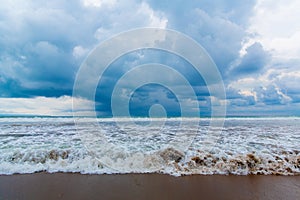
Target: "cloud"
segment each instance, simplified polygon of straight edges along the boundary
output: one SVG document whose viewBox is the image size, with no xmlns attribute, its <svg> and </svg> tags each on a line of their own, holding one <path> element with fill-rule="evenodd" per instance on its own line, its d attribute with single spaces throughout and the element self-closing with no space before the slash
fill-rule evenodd
<svg viewBox="0 0 300 200">
<path fill-rule="evenodd" d="M 65 0 L 55 0 L 53 1 L 10 1 L 0 5 L 0 97 L 6 97 L 5 104 L 13 112 L 13 107 L 8 104 L 10 97 L 17 110 L 21 111 L 20 102 L 38 101 L 53 102 L 53 106 L 60 104 L 69 108 L 63 99 L 72 95 L 73 82 L 80 64 L 88 54 L 96 45 L 118 33 L 135 28 L 148 26 L 174 29 L 184 33 L 194 39 L 206 49 L 218 66 L 227 88 L 227 100 L 216 100 L 208 93 L 206 85 L 201 76 L 195 72 L 188 63 L 166 53 L 149 51 L 138 51 L 123 57 L 113 63 L 102 78 L 100 82 L 96 97 L 96 107 L 101 114 L 106 113 L 110 110 L 111 93 L 114 86 L 119 78 L 134 66 L 151 62 L 155 62 L 172 66 L 188 79 L 195 91 L 200 105 L 203 111 L 212 104 L 226 103 L 232 113 L 244 113 L 271 112 L 274 107 L 279 112 L 294 113 L 299 111 L 291 109 L 300 105 L 299 73 L 300 31 L 297 25 L 300 18 L 298 10 L 300 5 L 298 0 L 285 1 L 281 0 L 275 2 L 270 0 L 229 1 L 223 0 L 184 1 L 180 0 L 168 1 L 148 0 L 144 1 L 134 0 L 125 1 L 93 0 L 78 0 L 71 3 Z M 140 110 L 143 104 L 148 106 L 157 100 L 169 106 L 176 113 L 177 106 L 172 95 L 157 88 L 146 87 L 136 92 L 134 100 L 139 103 L 134 104 L 135 110 Z M 37 113 L 52 113 L 61 112 L 49 110 L 42 108 L 32 108 Z M 144 97 L 150 97 L 148 102 L 138 101 Z M 178 82 L 172 81 L 173 85 L 179 88 Z M 187 100 L 190 94 L 184 94 Z M 2 108 L 3 113 L 9 111 Z M 157 95 L 152 89 L 157 89 Z"/>
<path fill-rule="evenodd" d="M 37 115 L 58 116 L 92 116 L 93 112 L 93 102 L 83 99 L 73 99 L 69 96 L 62 96 L 58 98 L 35 97 L 37 98 L 0 98 L 0 113 L 6 115 Z M 72 111 L 72 106 L 73 100 L 76 102 L 77 108 L 81 109 Z"/>
<path fill-rule="evenodd" d="M 233 75 L 243 75 L 247 74 L 247 75 L 259 72 L 267 65 L 270 58 L 270 54 L 264 50 L 262 45 L 261 44 L 257 42 L 246 48 L 245 53 L 241 58 L 236 60 L 234 64 L 229 71 L 229 73 L 233 73 L 227 76 L 231 77 Z"/>
<path fill-rule="evenodd" d="M 177 116 L 181 116 L 180 107 L 179 103 L 176 97 L 172 92 L 161 86 L 157 85 L 145 85 L 137 90 L 132 96 L 130 100 L 130 105 L 129 105 L 132 115 L 141 116 L 148 116 L 151 106 L 155 105 L 156 104 L 162 105 L 166 111 L 167 115 L 172 117 Z"/>
<path fill-rule="evenodd" d="M 236 81 L 234 81 L 228 85 L 228 89 L 227 96 L 229 101 L 232 105 L 236 105 L 240 106 L 240 104 L 255 105 L 261 107 L 256 107 L 253 109 L 259 110 L 265 106 L 272 110 L 272 106 L 280 105 L 285 106 L 291 106 L 294 104 L 299 103 L 299 98 L 300 94 L 299 87 L 296 83 L 300 81 L 300 76 L 299 72 L 289 72 L 287 69 L 283 70 L 270 69 L 262 74 L 254 78 L 254 77 L 241 78 Z"/>
<path fill-rule="evenodd" d="M 201 44 L 208 52 L 219 68 L 224 78 L 227 71 L 231 65 L 229 65 L 239 57 L 239 53 L 242 47 L 242 42 L 244 39 L 249 37 L 247 30 L 250 17 L 253 13 L 255 2 L 254 0 L 241 3 L 240 1 L 227 1 L 223 0 L 207 1 L 208 0 L 200 1 L 192 0 L 187 3 L 181 0 L 177 0 L 172 3 L 153 0 L 150 0 L 150 5 L 155 8 L 163 11 L 168 19 L 168 27 L 175 29 L 187 34 Z"/>
<path fill-rule="evenodd" d="M 258 96 L 257 94 L 258 101 L 262 101 L 263 102 L 267 105 L 285 104 L 286 104 L 291 101 L 291 98 L 284 94 L 279 88 L 274 86 L 275 85 L 270 85 L 265 88 L 263 87 L 256 89 Z"/>
<path fill-rule="evenodd" d="M 111 111 L 110 104 L 112 97 L 113 90 L 117 87 L 130 92 L 123 97 L 121 93 L 119 94 L 120 98 L 129 98 L 131 90 L 140 82 L 146 80 L 152 80 L 155 84 L 158 81 L 162 81 L 166 84 L 164 86 L 172 88 L 177 91 L 175 95 L 182 101 L 180 106 L 187 108 L 189 108 L 191 115 L 195 115 L 193 106 L 196 104 L 189 101 L 193 98 L 206 102 L 209 95 L 206 85 L 203 79 L 193 67 L 193 66 L 183 59 L 176 55 L 164 51 L 154 50 L 141 50 L 122 56 L 113 62 L 107 70 L 103 74 L 97 88 L 96 96 L 96 100 L 98 104 L 97 110 L 98 110 L 107 115 L 111 115 Z M 152 85 L 135 91 L 131 98 L 131 106 L 133 115 L 143 114 L 144 116 L 147 114 L 151 104 L 160 102 L 172 116 L 178 116 L 180 112 L 178 110 L 178 104 L 174 98 L 166 89 L 162 90 L 160 86 Z M 159 63 L 159 64 L 172 67 L 172 74 L 162 70 L 163 67 L 154 68 L 155 64 L 146 68 L 134 68 L 136 67 L 150 63 Z M 195 93 L 190 93 L 192 92 L 185 87 L 187 87 L 177 75 L 178 74 L 182 75 L 186 80 L 191 88 L 193 88 Z M 129 76 L 121 84 L 118 82 L 123 75 Z M 126 73 L 133 69 L 135 73 Z"/>
<path fill-rule="evenodd" d="M 9 3 L 0 5 L 0 19 L 1 17 L 0 30 L 1 34 L 0 41 L 0 74 L 1 80 L 6 83 L 0 86 L 0 91 L 3 91 L 0 96 L 5 97 L 56 96 L 71 94 L 75 75 L 81 63 L 89 51 L 93 49 L 98 43 L 106 39 L 119 32 L 134 28 L 147 26 L 166 27 L 168 22 L 162 13 L 154 11 L 148 4 L 132 0 L 132 1 L 121 2 L 101 0 L 94 0 L 76 1 L 71 4 L 67 1 L 56 1 L 43 2 L 27 1 L 26 2 L 10 1 Z"/>
<path fill-rule="evenodd" d="M 85 57 L 86 57 L 89 51 L 89 49 L 87 49 L 79 45 L 77 47 L 76 45 L 73 49 L 72 55 L 77 59 L 83 60 L 81 59 Z"/>
<path fill-rule="evenodd" d="M 84 0 L 82 1 L 84 6 L 91 7 L 100 7 L 105 6 L 112 7 L 116 5 L 116 0 Z"/>
<path fill-rule="evenodd" d="M 250 23 L 248 30 L 250 32 L 255 33 L 256 37 L 252 38 L 251 42 L 257 41 L 261 43 L 268 51 L 273 51 L 273 57 L 284 59 L 288 59 L 299 58 L 300 45 L 300 30 L 298 24 L 299 24 L 300 16 L 299 10 L 300 2 L 296 0 L 292 0 L 286 1 L 280 0 L 275 2 L 271 0 L 259 0 L 254 10 L 254 14 L 251 18 Z"/>
</svg>

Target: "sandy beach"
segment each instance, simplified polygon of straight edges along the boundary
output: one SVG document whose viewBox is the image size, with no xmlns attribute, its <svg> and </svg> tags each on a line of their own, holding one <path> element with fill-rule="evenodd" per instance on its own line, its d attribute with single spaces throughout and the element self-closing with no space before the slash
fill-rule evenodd
<svg viewBox="0 0 300 200">
<path fill-rule="evenodd" d="M 175 177 L 169 175 L 155 174 L 137 174 L 115 175 L 85 175 L 74 173 L 56 173 L 52 174 L 44 173 L 9 175 L 0 175 L 0 199 L 299 199 L 300 195 L 300 176 L 267 176 L 261 175 L 239 176 L 231 176 L 214 175 L 210 176 L 198 175 Z"/>
</svg>

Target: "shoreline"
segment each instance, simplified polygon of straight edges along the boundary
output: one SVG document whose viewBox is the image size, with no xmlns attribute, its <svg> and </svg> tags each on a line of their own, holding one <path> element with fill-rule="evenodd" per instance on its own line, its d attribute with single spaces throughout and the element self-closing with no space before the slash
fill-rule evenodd
<svg viewBox="0 0 300 200">
<path fill-rule="evenodd" d="M 83 199 L 296 199 L 300 197 L 300 176 L 251 175 L 240 176 L 236 175 L 192 175 L 176 177 L 170 175 L 162 174 L 106 174 L 100 175 L 73 173 L 54 173 L 40 172 L 38 173 L 28 174 L 0 175 L 0 199 Z"/>
</svg>

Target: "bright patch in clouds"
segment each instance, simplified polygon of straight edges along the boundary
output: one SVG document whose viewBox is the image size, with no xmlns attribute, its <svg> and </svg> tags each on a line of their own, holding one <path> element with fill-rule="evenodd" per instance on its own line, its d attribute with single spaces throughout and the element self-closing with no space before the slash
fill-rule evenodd
<svg viewBox="0 0 300 200">
<path fill-rule="evenodd" d="M 143 2 L 140 7 L 137 13 L 140 14 L 144 15 L 149 16 L 149 27 L 166 28 L 168 21 L 166 18 L 162 17 L 160 17 L 156 16 L 155 12 L 151 9 L 149 5 Z"/>
<path fill-rule="evenodd" d="M 83 0 L 83 2 L 84 6 L 91 7 L 98 7 L 105 6 L 112 7 L 116 4 L 116 0 Z"/>
<path fill-rule="evenodd" d="M 258 41 L 262 43 L 266 49 L 274 51 L 274 56 L 283 58 L 288 59 L 296 58 L 298 59 L 300 55 L 300 13 L 300 1 L 296 0 L 286 0 L 288 1 L 281 0 L 277 1 L 269 0 L 259 0 L 255 8 L 255 12 L 254 16 L 250 19 L 251 26 L 249 27 L 249 31 L 258 34 L 252 41 Z"/>
<path fill-rule="evenodd" d="M 228 85 L 228 87 L 237 91 L 241 95 L 245 97 L 252 96 L 256 102 L 262 104 L 270 105 L 283 104 L 281 105 L 289 104 L 298 97 L 294 96 L 299 94 L 295 93 L 295 87 L 300 87 L 294 84 L 298 81 L 300 83 L 300 72 L 294 72 L 292 73 L 284 71 L 274 70 L 270 69 L 264 74 L 255 78 L 253 77 L 243 78 L 233 82 Z M 291 80 L 295 83 L 287 83 L 285 82 Z"/>
<path fill-rule="evenodd" d="M 87 49 L 79 45 L 77 47 L 76 45 L 73 49 L 73 56 L 78 59 L 85 57 L 88 53 L 89 51 L 89 49 Z"/>
<path fill-rule="evenodd" d="M 0 113 L 7 115 L 31 115 L 64 116 L 73 116 L 73 114 L 76 116 L 91 116 L 93 113 L 93 102 L 83 99 L 73 99 L 70 96 L 61 96 L 63 97 L 55 98 L 38 97 L 34 98 L 0 98 Z M 73 100 L 76 105 L 81 110 L 75 110 L 73 113 L 72 110 Z"/>
</svg>

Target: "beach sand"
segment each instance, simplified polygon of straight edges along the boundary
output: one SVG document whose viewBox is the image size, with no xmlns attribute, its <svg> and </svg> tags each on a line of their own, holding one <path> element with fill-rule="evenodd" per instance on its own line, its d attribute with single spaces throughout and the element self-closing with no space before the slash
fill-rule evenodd
<svg viewBox="0 0 300 200">
<path fill-rule="evenodd" d="M 114 175 L 84 175 L 76 173 L 56 173 L 52 174 L 44 173 L 9 175 L 0 175 L 0 199 L 98 199 L 294 199 L 292 200 L 300 199 L 300 176 L 272 176 L 256 175 L 244 176 L 198 175 L 175 177 L 169 175 L 155 174 L 136 174 Z"/>
</svg>

